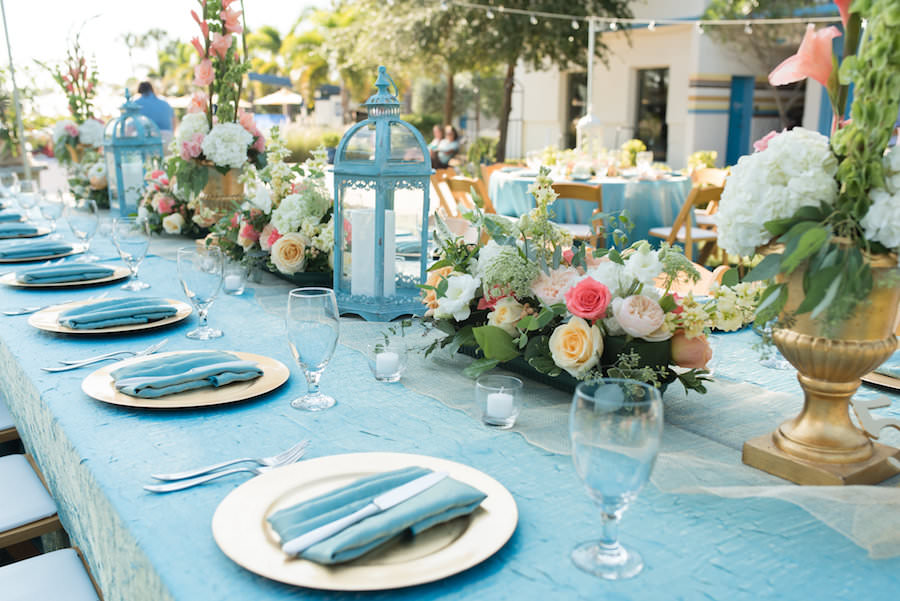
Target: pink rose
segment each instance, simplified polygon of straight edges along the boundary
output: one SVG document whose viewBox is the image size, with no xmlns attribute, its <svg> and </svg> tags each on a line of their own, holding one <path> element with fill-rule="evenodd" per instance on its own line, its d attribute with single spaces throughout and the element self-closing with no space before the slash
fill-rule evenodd
<svg viewBox="0 0 900 601">
<path fill-rule="evenodd" d="M 226 54 L 232 43 L 232 35 L 229 33 L 223 36 L 223 35 L 217 32 L 213 34 L 212 41 L 209 49 L 221 59 L 224 59 Z"/>
<path fill-rule="evenodd" d="M 187 141 L 183 142 L 180 155 L 183 160 L 190 160 L 199 156 L 202 151 L 202 144 L 204 137 L 202 133 L 196 133 Z"/>
<path fill-rule="evenodd" d="M 623 299 L 616 299 L 613 303 L 613 314 L 620 327 L 629 335 L 635 337 L 642 337 L 650 335 L 660 328 L 665 318 L 664 312 L 658 302 L 645 296 L 639 295 L 634 295 Z"/>
<path fill-rule="evenodd" d="M 255 230 L 251 224 L 247 222 L 243 222 L 240 229 L 237 239 L 237 242 L 246 250 L 252 247 L 255 242 L 259 240 L 261 234 Z"/>
<path fill-rule="evenodd" d="M 809 24 L 800 46 L 796 54 L 786 59 L 769 74 L 769 81 L 771 85 L 778 86 L 799 81 L 810 76 L 824 87 L 828 87 L 828 80 L 833 67 L 832 60 L 832 39 L 841 36 L 840 31 L 833 25 L 816 32 L 814 24 Z"/>
<path fill-rule="evenodd" d="M 246 130 L 252 134 L 256 127 L 253 114 L 246 112 L 244 109 L 240 108 L 238 110 L 238 120 L 241 126 Z"/>
<path fill-rule="evenodd" d="M 263 228 L 259 238 L 260 246 L 262 250 L 268 252 L 273 244 L 281 237 L 277 229 L 270 223 Z"/>
<path fill-rule="evenodd" d="M 761 152 L 767 149 L 769 142 L 780 133 L 773 130 L 768 133 L 762 138 L 758 140 L 753 143 L 753 147 L 756 152 Z"/>
<path fill-rule="evenodd" d="M 193 85 L 204 87 L 212 83 L 214 79 L 214 72 L 211 60 L 207 58 L 201 61 L 194 69 L 194 76 Z"/>
<path fill-rule="evenodd" d="M 577 281 L 580 276 L 575 268 L 569 267 L 561 267 L 547 273 L 541 272 L 531 285 L 532 292 L 544 305 L 549 306 L 565 301 L 565 294 Z"/>
<path fill-rule="evenodd" d="M 163 170 L 154 170 L 149 174 L 149 178 L 152 179 L 157 179 L 166 174 Z"/>
<path fill-rule="evenodd" d="M 712 357 L 712 350 L 707 339 L 704 335 L 697 336 L 693 338 L 688 338 L 682 331 L 674 335 L 671 340 L 671 356 L 673 361 L 679 366 L 687 368 L 704 368 Z"/>
<path fill-rule="evenodd" d="M 611 301 L 611 294 L 607 286 L 590 277 L 586 277 L 565 293 L 566 306 L 570 313 L 579 317 L 592 321 L 596 320 L 604 316 Z"/>
<path fill-rule="evenodd" d="M 171 213 L 174 207 L 175 203 L 174 199 L 170 197 L 166 196 L 160 196 L 155 199 L 156 209 L 161 215 L 165 215 Z"/>
<path fill-rule="evenodd" d="M 205 112 L 208 104 L 208 98 L 207 93 L 200 91 L 194 93 L 190 101 L 187 111 L 189 113 L 200 113 Z"/>
<path fill-rule="evenodd" d="M 229 9 L 220 11 L 219 17 L 225 22 L 224 25 L 226 31 L 232 33 L 241 33 L 243 30 L 239 18 L 243 11 L 236 11 Z"/>
</svg>

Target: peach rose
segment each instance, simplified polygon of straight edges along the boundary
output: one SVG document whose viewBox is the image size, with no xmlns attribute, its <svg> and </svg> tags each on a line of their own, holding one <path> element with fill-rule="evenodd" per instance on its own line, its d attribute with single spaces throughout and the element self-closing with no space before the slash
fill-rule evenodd
<svg viewBox="0 0 900 601">
<path fill-rule="evenodd" d="M 593 321 L 604 316 L 611 301 L 611 294 L 608 287 L 590 277 L 587 277 L 568 290 L 565 295 L 566 306 L 570 313 L 582 318 Z"/>
<path fill-rule="evenodd" d="M 601 332 L 596 325 L 590 325 L 580 317 L 572 317 L 568 322 L 557 327 L 551 335 L 549 342 L 551 356 L 555 364 L 577 378 L 596 365 L 603 351 L 603 341 Z"/>
<path fill-rule="evenodd" d="M 488 314 L 487 321 L 489 325 L 501 328 L 512 336 L 517 335 L 516 325 L 522 317 L 524 313 L 524 306 L 511 296 L 506 296 L 496 302 L 493 310 Z"/>
<path fill-rule="evenodd" d="M 303 270 L 305 263 L 305 256 L 306 240 L 299 232 L 290 232 L 279 238 L 271 248 L 271 258 L 277 269 L 283 273 L 288 274 L 292 274 Z"/>
<path fill-rule="evenodd" d="M 443 278 L 449 277 L 453 270 L 453 266 L 446 266 L 429 272 L 426 283 L 427 286 L 437 287 L 440 282 Z M 426 289 L 423 300 L 422 302 L 430 309 L 436 309 L 438 305 L 436 295 L 436 291 L 432 289 Z"/>
<path fill-rule="evenodd" d="M 95 176 L 88 179 L 91 188 L 95 190 L 102 190 L 108 186 L 107 178 L 104 176 Z"/>
<path fill-rule="evenodd" d="M 648 336 L 657 331 L 663 324 L 665 317 L 664 312 L 657 301 L 642 295 L 634 295 L 623 299 L 617 299 L 613 304 L 613 314 L 620 327 L 628 334 L 634 337 L 643 337 Z"/>
<path fill-rule="evenodd" d="M 207 58 L 201 61 L 194 69 L 194 76 L 193 85 L 204 87 L 212 83 L 214 79 L 214 72 L 211 60 Z"/>
<path fill-rule="evenodd" d="M 707 339 L 704 335 L 697 336 L 693 338 L 688 338 L 683 332 L 679 332 L 672 337 L 671 342 L 671 356 L 673 361 L 679 366 L 687 368 L 704 368 L 712 357 L 712 350 Z"/>
</svg>

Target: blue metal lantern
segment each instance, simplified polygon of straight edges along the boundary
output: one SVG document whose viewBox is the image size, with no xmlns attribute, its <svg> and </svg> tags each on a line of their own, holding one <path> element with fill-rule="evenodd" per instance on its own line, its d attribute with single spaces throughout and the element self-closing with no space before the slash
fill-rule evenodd
<svg viewBox="0 0 900 601">
<path fill-rule="evenodd" d="M 162 140 L 159 128 L 147 117 L 140 113 L 140 106 L 130 100 L 130 92 L 126 89 L 126 101 L 121 107 L 121 116 L 108 122 L 105 129 L 104 146 L 108 177 L 108 190 L 111 210 L 118 208 L 122 216 L 136 212 L 144 188 L 144 166 L 148 158 L 154 156 L 162 158 L 163 152 Z"/>
<path fill-rule="evenodd" d="M 334 288 L 341 313 L 354 313 L 368 320 L 387 321 L 403 315 L 423 314 L 424 308 L 419 299 L 419 285 L 425 283 L 428 240 L 429 193 L 432 170 L 427 144 L 416 128 L 400 119 L 396 86 L 382 65 L 375 83 L 377 91 L 365 103 L 369 117 L 347 131 L 336 149 L 334 167 L 335 207 Z"/>
</svg>

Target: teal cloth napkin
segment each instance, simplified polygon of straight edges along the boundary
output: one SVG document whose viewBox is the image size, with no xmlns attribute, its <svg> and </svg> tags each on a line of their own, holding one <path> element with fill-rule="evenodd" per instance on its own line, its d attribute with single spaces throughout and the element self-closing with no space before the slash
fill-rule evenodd
<svg viewBox="0 0 900 601">
<path fill-rule="evenodd" d="M 420 249 L 420 240 L 413 238 L 398 238 L 395 243 L 397 253 L 406 254 L 418 253 Z"/>
<path fill-rule="evenodd" d="M 900 353 L 895 353 L 883 364 L 874 370 L 875 373 L 898 379 L 900 379 Z"/>
<path fill-rule="evenodd" d="M 73 329 L 95 329 L 123 325 L 146 323 L 166 318 L 176 314 L 177 308 L 163 298 L 139 297 L 131 299 L 125 299 L 121 298 L 99 301 L 71 308 L 60 313 L 57 320 L 60 324 Z"/>
<path fill-rule="evenodd" d="M 22 221 L 22 215 L 18 212 L 7 210 L 0 210 L 0 222 L 5 222 Z"/>
<path fill-rule="evenodd" d="M 387 542 L 406 531 L 415 535 L 433 526 L 473 512 L 487 496 L 477 489 L 448 477 L 425 491 L 387 510 L 370 517 L 303 551 L 299 557 L 321 564 L 335 564 L 350 561 Z M 375 497 L 433 471 L 425 468 L 414 466 L 362 478 L 344 487 L 278 511 L 266 519 L 279 536 L 282 544 L 307 532 L 357 511 L 368 504 Z"/>
<path fill-rule="evenodd" d="M 255 362 L 242 360 L 233 354 L 219 351 L 203 351 L 149 359 L 112 371 L 111 375 L 114 380 L 116 389 L 130 396 L 145 398 L 156 398 L 189 390 L 207 387 L 220 387 L 232 382 L 251 380 L 263 375 L 263 371 Z"/>
<path fill-rule="evenodd" d="M 71 245 L 63 242 L 48 240 L 29 240 L 27 241 L 10 241 L 0 242 L 0 259 L 16 259 L 39 258 L 69 253 L 74 249 Z"/>
<path fill-rule="evenodd" d="M 30 224 L 24 223 L 6 222 L 8 223 L 0 223 L 0 237 L 30 235 L 37 234 L 39 230 L 36 226 Z"/>
<path fill-rule="evenodd" d="M 41 284 L 85 281 L 108 277 L 114 274 L 114 269 L 94 264 L 81 264 L 73 263 L 34 268 L 19 272 L 15 278 L 22 283 Z"/>
</svg>

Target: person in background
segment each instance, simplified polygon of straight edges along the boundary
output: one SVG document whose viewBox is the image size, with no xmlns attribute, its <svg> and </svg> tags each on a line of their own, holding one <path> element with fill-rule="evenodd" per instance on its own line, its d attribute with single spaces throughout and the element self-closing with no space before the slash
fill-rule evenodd
<svg viewBox="0 0 900 601">
<path fill-rule="evenodd" d="M 164 149 L 167 147 L 173 136 L 175 124 L 174 112 L 170 105 L 165 101 L 155 96 L 151 83 L 147 81 L 139 83 L 138 90 L 139 97 L 134 102 L 140 106 L 140 112 L 154 122 L 160 130 Z"/>
<path fill-rule="evenodd" d="M 893 132 L 889 142 L 889 146 L 893 147 L 897 144 L 898 140 L 898 136 L 900 136 L 900 112 L 898 112 L 897 120 L 896 120 Z"/>
<path fill-rule="evenodd" d="M 433 127 L 433 139 L 428 145 L 430 155 L 432 164 L 436 166 L 437 158 L 437 150 L 439 145 L 443 138 L 443 131 L 440 125 L 435 124 Z"/>
<path fill-rule="evenodd" d="M 451 159 L 456 155 L 459 150 L 460 145 L 458 139 L 458 134 L 456 129 L 449 124 L 444 127 L 443 138 L 438 145 L 436 154 L 437 156 L 434 167 L 439 168 L 447 168 Z"/>
</svg>

